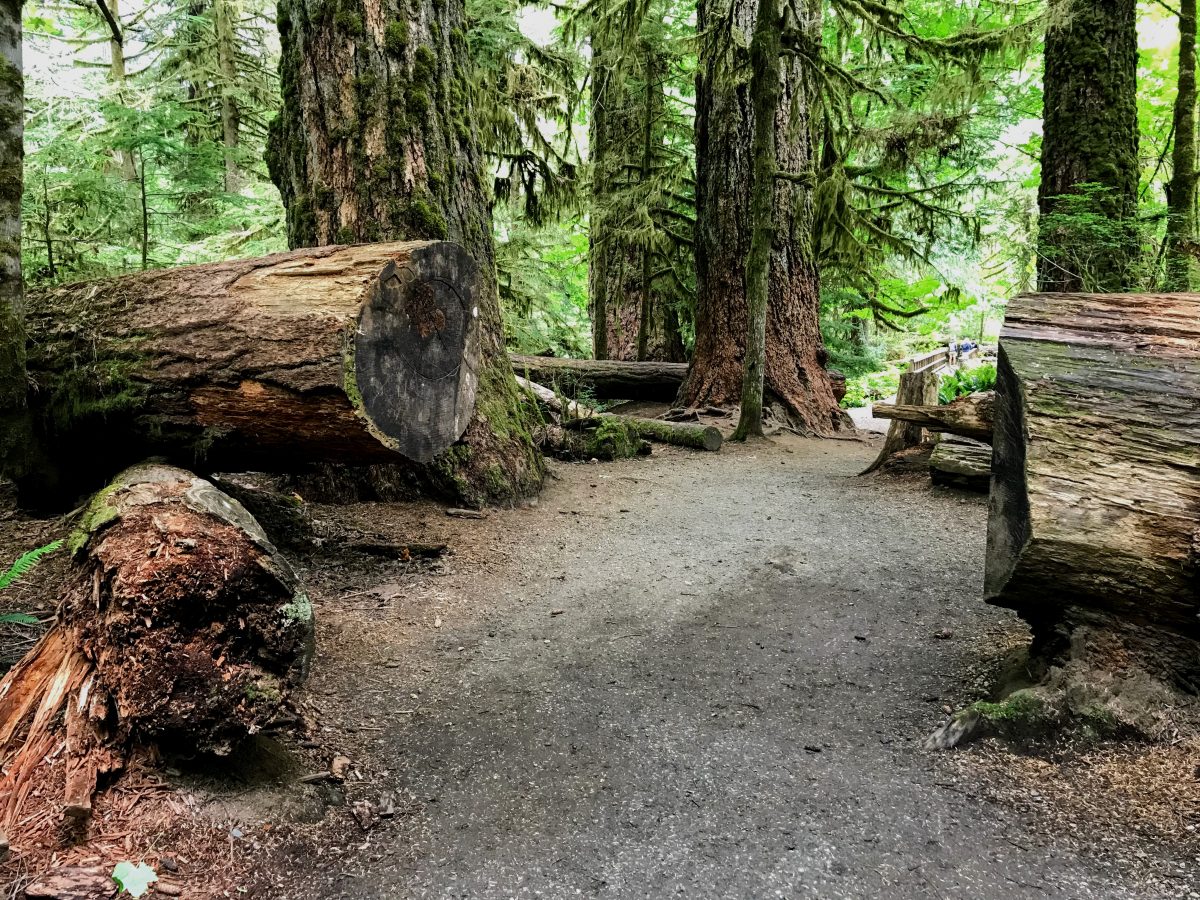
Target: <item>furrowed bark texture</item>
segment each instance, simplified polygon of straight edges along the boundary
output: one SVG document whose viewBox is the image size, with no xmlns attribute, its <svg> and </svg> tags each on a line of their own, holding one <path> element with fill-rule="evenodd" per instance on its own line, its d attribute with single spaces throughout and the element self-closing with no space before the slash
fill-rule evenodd
<svg viewBox="0 0 1200 900">
<path fill-rule="evenodd" d="M 338 463 L 427 462 L 461 437 L 473 413 L 478 376 L 479 330 L 475 312 L 483 279 L 462 246 L 446 242 L 412 242 L 296 251 L 260 258 L 194 266 L 56 288 L 30 296 L 32 394 L 47 460 L 44 490 L 59 472 L 69 480 L 64 490 L 98 480 L 148 454 L 161 454 L 185 464 L 295 470 L 323 460 Z"/>
<path fill-rule="evenodd" d="M 1200 297 L 1193 295 L 1041 295 L 1020 297 L 1010 303 L 1000 344 L 985 589 L 989 601 L 1016 609 L 1031 624 L 1036 644 L 1062 649 L 1082 625 L 1117 637 L 1145 669 L 1171 675 L 1194 689 L 1200 685 L 1200 597 Z"/>
<path fill-rule="evenodd" d="M 686 361 L 677 312 L 653 286 L 652 252 L 621 238 L 622 229 L 644 227 L 635 185 L 649 177 L 654 144 L 662 141 L 663 104 L 661 60 L 651 46 L 643 43 L 621 61 L 602 44 L 609 32 L 594 33 L 589 144 L 592 156 L 589 292 L 594 332 L 595 359 Z"/>
<path fill-rule="evenodd" d="M 1167 186 L 1168 210 L 1165 289 L 1175 291 L 1191 291 L 1195 264 L 1190 250 L 1195 250 L 1195 211 L 1197 180 L 1196 165 L 1196 125 L 1197 103 L 1196 66 L 1197 0 L 1181 0 L 1178 20 L 1180 33 L 1177 93 L 1173 117 L 1175 134 L 1172 152 L 1172 176 Z"/>
<path fill-rule="evenodd" d="M 1138 55 L 1135 0 L 1064 0 L 1052 14 L 1045 41 L 1044 116 L 1039 209 L 1043 217 L 1062 209 L 1061 196 L 1076 193 L 1080 184 L 1091 184 L 1103 189 L 1092 211 L 1111 221 L 1103 250 L 1090 261 L 1092 289 L 1106 291 L 1129 289 L 1130 270 L 1137 254 L 1136 215 L 1139 172 L 1136 82 Z M 1044 228 L 1039 235 L 1038 279 L 1041 291 L 1078 291 L 1083 285 L 1083 276 L 1069 254 L 1053 250 L 1065 240 L 1093 241 L 1087 236 L 1071 238 Z"/>
<path fill-rule="evenodd" d="M 745 264 L 750 242 L 750 178 L 753 113 L 749 85 L 734 74 L 733 60 L 727 54 L 726 0 L 704 0 L 698 10 L 698 28 L 706 36 L 697 83 L 697 222 L 695 232 L 697 276 L 696 342 L 691 370 L 678 399 L 683 406 L 733 405 L 740 399 L 748 322 Z M 819 331 L 819 279 L 811 240 L 813 201 L 809 186 L 779 179 L 774 187 L 775 238 L 771 253 L 770 288 L 767 311 L 765 381 L 768 399 L 778 398 L 797 426 L 815 434 L 831 434 L 843 422 L 824 365 L 827 357 Z M 813 87 L 800 60 L 786 57 L 781 63 L 781 96 L 775 119 L 778 167 L 794 175 L 810 172 L 814 164 L 810 116 Z M 758 6 L 753 0 L 732 0 L 732 26 L 748 45 Z M 805 20 L 799 24 L 819 39 L 820 14 L 818 5 L 806 2 L 799 9 Z"/>
<path fill-rule="evenodd" d="M 0 823 L 17 842 L 22 836 L 11 831 L 32 789 L 63 779 L 62 812 L 85 820 L 90 813 L 92 795 L 106 774 L 120 770 L 132 749 L 151 745 L 222 754 L 277 716 L 291 688 L 304 676 L 313 651 L 312 609 L 293 572 L 246 510 L 207 482 L 184 471 L 161 465 L 141 465 L 125 471 L 93 499 L 70 543 L 75 558 L 54 626 L 0 683 Z M 44 789 L 34 802 L 50 802 Z"/>
<path fill-rule="evenodd" d="M 532 438 L 530 412 L 522 403 L 503 349 L 503 335 L 495 278 L 490 214 L 469 89 L 465 12 L 462 0 L 337 0 L 281 0 L 279 11 L 283 107 L 270 129 L 268 164 L 287 208 L 289 240 L 294 247 L 336 243 L 449 238 L 468 248 L 486 280 L 479 302 L 481 356 L 476 414 L 461 442 L 429 464 L 428 477 L 465 504 L 510 500 L 538 490 L 544 471 Z M 380 468 L 364 475 L 373 492 L 385 497 L 403 493 L 404 478 L 398 473 Z M 343 496 L 351 484 L 329 472 L 329 484 Z"/>
<path fill-rule="evenodd" d="M 19 471 L 24 463 L 24 445 L 27 432 L 24 412 L 26 388 L 21 257 L 21 204 L 23 184 L 23 138 L 24 110 L 21 41 L 21 0 L 0 0 L 0 463 L 7 471 Z"/>
</svg>

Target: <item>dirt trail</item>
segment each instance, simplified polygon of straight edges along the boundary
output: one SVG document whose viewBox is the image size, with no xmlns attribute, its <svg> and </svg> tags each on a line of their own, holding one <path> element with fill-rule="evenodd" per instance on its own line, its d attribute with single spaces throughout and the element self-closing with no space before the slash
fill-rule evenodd
<svg viewBox="0 0 1200 900">
<path fill-rule="evenodd" d="M 491 513 L 486 521 L 447 520 L 435 508 L 395 525 L 461 548 L 447 575 L 405 581 L 385 572 L 373 596 L 315 572 L 323 650 L 310 690 L 327 739 L 349 754 L 365 779 L 347 784 L 351 801 L 399 787 L 413 798 L 409 813 L 363 833 L 344 810 L 331 812 L 320 856 L 285 846 L 261 872 L 271 896 L 301 898 L 661 898 L 1046 898 L 1153 897 L 1120 872 L 1065 849 L 1024 815 L 985 800 L 919 743 L 942 716 L 941 706 L 973 698 L 971 681 L 1017 630 L 1010 615 L 979 602 L 985 511 L 982 497 L 930 489 L 925 481 L 852 477 L 875 453 L 870 444 L 794 440 L 707 455 L 672 451 L 613 465 L 560 466 L 536 508 Z"/>
</svg>

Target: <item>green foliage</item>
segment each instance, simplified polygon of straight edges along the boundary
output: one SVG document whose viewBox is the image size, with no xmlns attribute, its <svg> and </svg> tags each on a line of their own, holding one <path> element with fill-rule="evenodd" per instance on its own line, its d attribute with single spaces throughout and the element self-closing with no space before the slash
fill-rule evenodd
<svg viewBox="0 0 1200 900">
<path fill-rule="evenodd" d="M 590 356 L 591 338 L 587 304 L 587 235 L 577 226 L 552 224 L 537 229 L 525 221 L 497 219 L 502 224 L 498 229 L 496 248 L 497 268 L 507 344 L 514 351 L 534 355 L 549 352 L 556 356 L 585 357 Z"/>
<path fill-rule="evenodd" d="M 1154 253 L 1145 220 L 1132 226 L 1127 221 L 1111 216 L 1111 189 L 1098 184 L 1078 184 L 1074 193 L 1055 197 L 1053 211 L 1042 216 L 1038 224 L 1039 252 L 1054 268 L 1078 279 L 1084 291 L 1102 291 L 1111 289 L 1109 282 L 1112 277 L 1112 259 L 1133 258 L 1131 268 L 1121 276 L 1121 282 L 1129 289 L 1150 288 L 1153 283 Z"/>
<path fill-rule="evenodd" d="M 847 392 L 841 403 L 842 408 L 857 408 L 893 396 L 898 391 L 900 368 L 891 366 L 883 370 L 847 378 Z"/>
<path fill-rule="evenodd" d="M 153 868 L 145 863 L 134 864 L 127 861 L 122 861 L 116 864 L 112 873 L 112 877 L 122 892 L 136 898 L 144 895 L 150 891 L 150 885 L 159 880 Z"/>
<path fill-rule="evenodd" d="M 57 540 L 44 546 L 29 550 L 20 556 L 0 577 L 0 590 L 3 590 L 32 571 L 43 558 L 53 553 L 62 547 L 63 541 Z"/>
<path fill-rule="evenodd" d="M 993 364 L 985 363 L 979 366 L 968 368 L 961 368 L 951 373 L 942 376 L 939 383 L 938 395 L 940 404 L 948 404 L 959 397 L 982 391 L 992 390 L 996 382 L 996 369 Z"/>
<path fill-rule="evenodd" d="M 107 56 L 107 28 L 95 10 L 26 4 L 27 39 L 42 55 L 61 54 L 61 78 L 28 79 L 25 194 L 23 201 L 23 256 L 27 280 L 37 285 L 87 279 L 141 269 L 263 254 L 284 248 L 283 214 L 277 191 L 267 181 L 262 159 L 267 119 L 278 100 L 265 0 L 207 0 L 194 4 L 149 4 L 123 12 L 128 58 L 119 70 Z M 226 142 L 224 114 L 232 112 L 236 143 Z M 145 48 L 133 56 L 134 42 Z"/>
</svg>

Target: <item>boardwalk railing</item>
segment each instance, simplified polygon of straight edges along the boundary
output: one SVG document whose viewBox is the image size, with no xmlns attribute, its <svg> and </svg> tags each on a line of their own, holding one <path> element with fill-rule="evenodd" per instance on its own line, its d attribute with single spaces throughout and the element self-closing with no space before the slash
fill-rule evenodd
<svg viewBox="0 0 1200 900">
<path fill-rule="evenodd" d="M 906 373 L 919 373 L 929 371 L 935 371 L 950 363 L 950 353 L 948 348 L 944 347 L 939 349 L 910 359 Z"/>
</svg>

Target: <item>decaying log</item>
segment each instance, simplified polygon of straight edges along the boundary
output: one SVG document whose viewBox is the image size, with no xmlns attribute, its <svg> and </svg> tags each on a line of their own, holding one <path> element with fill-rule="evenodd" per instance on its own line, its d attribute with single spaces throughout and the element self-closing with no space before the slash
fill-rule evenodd
<svg viewBox="0 0 1200 900">
<path fill-rule="evenodd" d="M 604 413 L 600 413 L 574 401 L 564 399 L 545 386 L 517 375 L 518 384 L 533 394 L 536 400 L 559 418 L 558 424 L 568 428 L 597 428 L 606 423 L 612 427 L 626 428 L 642 439 L 708 451 L 719 450 L 724 440 L 717 428 L 696 423 L 680 422 Z M 629 453 L 619 455 L 631 455 L 642 450 L 635 446 Z"/>
<path fill-rule="evenodd" d="M 29 295 L 30 376 L 35 382 L 31 403 L 44 429 L 43 451 L 58 472 L 104 472 L 102 478 L 148 455 L 161 455 L 191 466 L 200 458 L 207 466 L 285 470 L 318 461 L 348 463 L 425 462 L 462 436 L 474 408 L 480 347 L 476 300 L 481 276 L 464 248 L 448 242 L 412 242 L 300 250 L 261 258 L 192 266 L 54 288 Z"/>
<path fill-rule="evenodd" d="M 916 371 L 906 371 L 900 375 L 897 396 L 898 405 L 921 406 L 934 404 L 937 400 L 939 377 L 935 369 L 929 368 Z M 877 457 L 861 474 L 867 474 L 878 469 L 895 453 L 921 444 L 925 438 L 924 429 L 920 426 L 897 420 L 892 422 L 886 437 L 884 445 Z"/>
<path fill-rule="evenodd" d="M 1200 566 L 1194 541 L 1200 516 L 1200 297 L 1193 295 L 1120 295 L 1044 294 L 1019 297 L 1009 304 L 1000 343 L 995 409 L 994 474 L 989 513 L 985 590 L 989 601 L 1016 609 L 1032 626 L 1036 643 L 1061 646 L 1082 627 L 1107 634 L 1146 670 L 1170 675 L 1193 689 L 1200 687 Z"/>
<path fill-rule="evenodd" d="M 931 479 L 935 484 L 954 486 L 987 493 L 990 484 L 992 448 L 984 443 L 953 438 L 940 441 L 934 446 L 929 463 Z"/>
<path fill-rule="evenodd" d="M 961 397 L 946 405 L 908 405 L 874 404 L 872 412 L 875 417 L 900 421 L 919 426 L 930 431 L 953 434 L 979 441 L 990 443 L 992 439 L 994 392 L 988 391 Z"/>
<path fill-rule="evenodd" d="M 145 464 L 125 471 L 94 498 L 72 539 L 72 569 L 52 628 L 0 683 L 0 826 L 16 844 L 22 836 L 11 829 L 34 784 L 42 783 L 47 767 L 62 767 L 64 813 L 86 820 L 97 783 L 122 767 L 132 747 L 152 745 L 215 753 L 226 753 L 236 741 L 262 728 L 277 715 L 291 687 L 302 677 L 312 653 L 312 610 L 291 569 L 243 507 L 202 479 L 166 465 Z"/>
<path fill-rule="evenodd" d="M 629 362 L 610 360 L 586 360 L 510 355 L 515 374 L 536 383 L 555 388 L 568 397 L 575 397 L 582 394 L 598 399 L 644 400 L 670 402 L 676 398 L 688 368 L 687 363 L 643 362 Z"/>
</svg>

